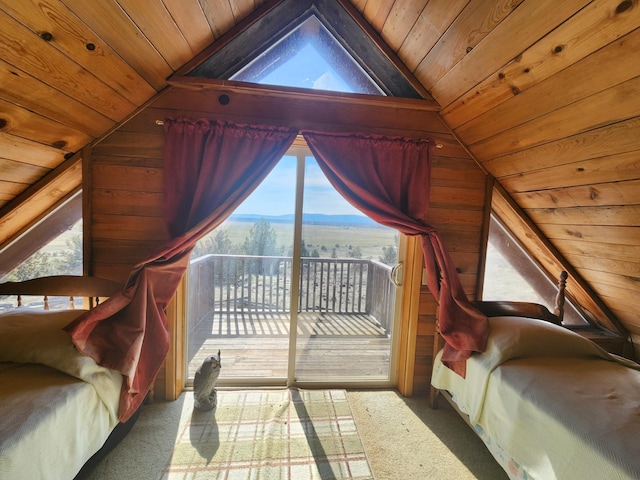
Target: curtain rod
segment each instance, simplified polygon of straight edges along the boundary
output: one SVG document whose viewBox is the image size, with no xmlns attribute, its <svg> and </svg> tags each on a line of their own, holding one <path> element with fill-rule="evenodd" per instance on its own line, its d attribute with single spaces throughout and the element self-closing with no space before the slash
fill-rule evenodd
<svg viewBox="0 0 640 480">
<path fill-rule="evenodd" d="M 164 121 L 162 120 L 157 119 L 156 121 L 155 119 L 155 124 L 159 126 L 163 126 L 164 125 Z M 443 148 L 443 144 L 441 143 L 436 143 L 435 147 L 439 149 Z"/>
</svg>

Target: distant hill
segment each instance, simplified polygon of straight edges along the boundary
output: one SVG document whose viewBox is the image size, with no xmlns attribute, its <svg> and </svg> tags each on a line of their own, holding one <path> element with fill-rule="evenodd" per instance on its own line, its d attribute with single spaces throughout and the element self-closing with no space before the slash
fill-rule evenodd
<svg viewBox="0 0 640 480">
<path fill-rule="evenodd" d="M 366 216 L 356 215 L 336 215 L 314 214 L 303 214 L 303 223 L 319 225 L 352 226 L 359 226 L 374 227 L 381 226 Z M 262 218 L 271 223 L 293 223 L 294 219 L 294 214 L 274 216 L 253 214 L 232 214 L 229 219 L 234 221 L 255 223 Z"/>
</svg>

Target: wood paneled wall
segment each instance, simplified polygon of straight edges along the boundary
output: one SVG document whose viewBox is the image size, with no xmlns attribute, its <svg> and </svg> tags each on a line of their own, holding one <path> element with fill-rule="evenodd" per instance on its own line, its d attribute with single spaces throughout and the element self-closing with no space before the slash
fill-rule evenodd
<svg viewBox="0 0 640 480">
<path fill-rule="evenodd" d="M 615 35 L 621 37 L 574 64 L 568 54 L 557 59 L 545 57 L 533 46 L 524 57 L 538 55 L 538 69 L 546 73 L 536 81 L 526 84 L 514 94 L 499 96 L 499 84 L 486 82 L 486 89 L 467 103 L 462 97 L 443 109 L 443 116 L 485 169 L 492 174 L 557 250 L 561 253 L 624 326 L 640 341 L 640 248 L 640 87 L 640 30 L 623 33 L 637 24 L 638 13 L 607 20 L 597 34 L 590 37 L 589 42 L 605 42 L 603 31 L 616 25 Z M 566 26 L 566 36 L 558 44 L 566 45 L 572 31 Z M 596 12 L 586 8 L 581 16 L 583 20 Z M 488 102 L 486 109 L 479 107 L 482 97 Z M 515 65 L 502 70 L 507 76 Z M 527 63 L 517 62 L 521 69 Z"/>
<path fill-rule="evenodd" d="M 90 242 L 91 274 L 124 282 L 133 266 L 145 258 L 152 249 L 162 244 L 168 237 L 162 216 L 163 200 L 162 148 L 164 140 L 162 127 L 156 125 L 135 129 L 136 124 L 127 123 L 100 142 L 92 150 L 89 171 L 89 189 L 85 188 L 90 197 L 90 221 L 87 229 Z"/>
<path fill-rule="evenodd" d="M 338 0 L 348 11 L 359 10 L 372 33 L 386 41 L 385 52 L 394 53 L 442 108 L 441 117 L 485 170 L 497 179 L 588 284 L 640 343 L 640 224 L 638 212 L 640 205 L 640 2 L 633 0 Z M 215 41 L 225 43 L 224 35 L 237 33 L 261 11 L 274 8 L 278 0 L 185 0 L 168 2 L 0 0 L 0 205 L 4 214 L 21 207 L 27 189 L 121 122 L 167 86 L 167 79 Z M 138 215 L 153 205 L 153 181 L 147 177 L 135 195 L 118 183 L 100 186 L 94 197 L 95 272 L 117 278 L 164 235 L 157 223 L 144 227 L 154 238 L 145 237 L 137 218 L 154 219 L 156 214 Z M 97 143 L 95 166 L 122 172 L 114 178 L 127 177 L 126 167 L 146 169 L 152 177 L 152 146 L 141 131 L 130 152 L 116 152 L 113 138 Z M 116 215 L 128 232 L 109 231 Z M 129 195 L 137 200 L 127 207 L 118 195 Z M 52 184 L 47 194 L 51 202 L 58 192 Z M 114 197 L 114 211 L 100 209 Z M 11 236 L 28 225 L 13 226 Z"/>
<path fill-rule="evenodd" d="M 475 299 L 482 277 L 481 267 L 484 258 L 485 218 L 488 214 L 486 205 L 490 205 L 487 190 L 488 176 L 460 149 L 454 152 L 443 148 L 434 159 L 429 213 L 426 220 L 431 225 L 436 227 L 442 240 L 456 265 L 462 285 L 468 298 Z M 414 377 L 414 393 L 425 393 L 429 389 L 433 358 L 433 349 L 437 304 L 427 286 L 422 286 L 420 296 Z"/>
<path fill-rule="evenodd" d="M 360 1 L 352 2 L 442 107 L 441 116 L 484 169 L 498 181 L 612 313 L 634 337 L 636 345 L 640 345 L 640 91 L 640 5 L 635 1 L 607 0 L 571 0 L 559 3 L 548 0 L 468 0 L 404 2 L 400 0 Z"/>
<path fill-rule="evenodd" d="M 631 0 L 337 0 L 350 12 L 357 10 L 365 20 L 367 32 L 386 41 L 385 52 L 398 55 L 400 70 L 411 72 L 441 107 L 441 117 L 485 170 L 497 180 L 619 320 L 640 341 L 640 167 L 640 2 Z M 251 16 L 275 7 L 278 0 L 185 0 L 168 2 L 0 0 L 0 203 L 13 231 L 4 233 L 3 243 L 30 225 L 17 214 L 29 189 L 116 126 L 167 86 L 167 79 L 215 41 L 221 45 L 252 21 Z M 97 182 L 90 203 L 95 209 L 89 233 L 95 236 L 90 248 L 95 257 L 92 273 L 118 278 L 164 237 L 154 197 L 158 192 L 154 178 L 157 138 L 129 123 L 95 146 L 91 180 Z M 53 182 L 39 192 L 49 197 L 44 209 L 49 208 L 58 192 Z M 121 184 L 131 177 L 141 180 L 139 190 Z"/>
</svg>

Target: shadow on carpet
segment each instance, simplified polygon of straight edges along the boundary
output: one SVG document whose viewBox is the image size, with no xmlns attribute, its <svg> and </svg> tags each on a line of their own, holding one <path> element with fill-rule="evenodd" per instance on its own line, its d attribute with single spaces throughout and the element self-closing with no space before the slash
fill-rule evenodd
<svg viewBox="0 0 640 480">
<path fill-rule="evenodd" d="M 191 416 L 182 420 L 171 458 L 163 470 L 162 479 L 184 478 L 271 479 L 372 479 L 372 473 L 354 422 L 345 390 L 287 390 L 218 391 L 218 405 L 215 410 L 204 412 L 193 409 L 193 396 L 191 392 L 186 393 L 183 411 L 192 411 Z"/>
<path fill-rule="evenodd" d="M 146 405 L 129 435 L 90 473 L 86 480 L 141 480 L 174 479 L 191 480 L 215 478 L 261 480 L 266 479 L 293 480 L 356 478 L 374 478 L 378 480 L 499 480 L 508 478 L 481 441 L 444 400 L 439 410 L 430 410 L 426 396 L 404 398 L 393 390 L 362 391 L 261 389 L 230 390 L 218 389 L 218 410 L 203 413 L 193 410 L 193 392 L 185 391 L 176 401 Z"/>
</svg>

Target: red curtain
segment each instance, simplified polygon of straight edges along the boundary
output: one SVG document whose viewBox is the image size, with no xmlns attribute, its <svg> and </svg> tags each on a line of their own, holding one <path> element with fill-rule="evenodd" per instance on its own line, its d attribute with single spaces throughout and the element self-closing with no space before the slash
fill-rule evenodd
<svg viewBox="0 0 640 480">
<path fill-rule="evenodd" d="M 285 153 L 297 134 L 296 129 L 241 125 L 225 122 L 195 121 L 166 119 L 165 124 L 164 169 L 164 188 L 165 220 L 172 240 L 157 249 L 133 269 L 124 290 L 70 324 L 67 329 L 78 349 L 104 366 L 121 372 L 125 377 L 121 393 L 119 416 L 120 421 L 126 421 L 143 401 L 165 359 L 168 350 L 169 340 L 165 309 L 172 298 L 187 268 L 191 252 L 198 239 L 224 221 L 231 213 L 261 182 Z"/>
<path fill-rule="evenodd" d="M 429 288 L 440 305 L 440 331 L 446 343 L 442 362 L 464 377 L 466 370 L 466 360 L 473 351 L 484 351 L 489 328 L 487 318 L 473 306 L 466 296 L 459 280 L 455 266 L 440 240 L 434 228 L 425 223 L 429 200 L 431 157 L 431 142 L 426 140 L 343 133 L 335 134 L 307 131 L 302 132 L 320 167 L 336 190 L 350 203 L 375 221 L 389 227 L 394 228 L 407 235 L 417 235 L 421 237 Z"/>
</svg>

